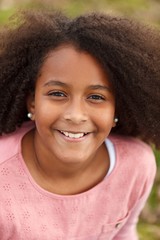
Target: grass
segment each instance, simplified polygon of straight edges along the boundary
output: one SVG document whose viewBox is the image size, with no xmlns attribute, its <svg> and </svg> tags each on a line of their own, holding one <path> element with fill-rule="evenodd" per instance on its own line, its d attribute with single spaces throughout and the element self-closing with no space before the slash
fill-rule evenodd
<svg viewBox="0 0 160 240">
<path fill-rule="evenodd" d="M 154 149 L 155 155 L 157 162 L 157 174 L 153 188 L 147 203 L 146 205 L 148 210 L 148 211 L 143 217 L 143 213 L 138 225 L 138 230 L 140 238 L 140 240 L 160 240 L 160 220 L 159 216 L 160 214 L 160 210 L 159 203 L 160 197 L 158 193 L 159 188 L 160 184 L 160 151 L 158 151 Z M 145 207 L 143 211 L 145 212 Z"/>
<path fill-rule="evenodd" d="M 3 25 L 5 22 L 6 24 L 6 22 L 9 18 L 15 11 L 13 8 L 12 9 L 2 10 L 0 10 L 0 25 Z"/>
<path fill-rule="evenodd" d="M 140 239 L 138 240 L 159 240 L 160 238 L 160 223 L 159 225 L 157 224 L 153 224 L 145 223 L 141 221 L 140 220 L 138 227 L 139 237 Z"/>
</svg>

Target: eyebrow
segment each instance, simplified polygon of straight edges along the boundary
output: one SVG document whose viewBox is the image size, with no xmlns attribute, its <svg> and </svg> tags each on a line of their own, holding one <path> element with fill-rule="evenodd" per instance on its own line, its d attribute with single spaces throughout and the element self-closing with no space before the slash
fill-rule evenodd
<svg viewBox="0 0 160 240">
<path fill-rule="evenodd" d="M 67 84 L 57 80 L 51 80 L 49 81 L 43 85 L 43 87 L 48 86 L 52 86 L 53 85 L 67 87 L 68 85 Z"/>
<path fill-rule="evenodd" d="M 48 86 L 58 86 L 65 87 L 69 87 L 69 85 L 63 82 L 56 80 L 51 80 L 49 81 L 43 85 L 43 87 Z M 96 84 L 98 85 L 90 85 L 89 84 L 88 89 L 94 90 L 98 90 L 111 91 L 111 88 L 107 86 Z"/>
<path fill-rule="evenodd" d="M 112 90 L 107 86 L 101 85 L 91 85 L 90 84 L 89 89 L 94 90 L 104 90 L 107 91 L 105 90 L 110 91 Z"/>
</svg>

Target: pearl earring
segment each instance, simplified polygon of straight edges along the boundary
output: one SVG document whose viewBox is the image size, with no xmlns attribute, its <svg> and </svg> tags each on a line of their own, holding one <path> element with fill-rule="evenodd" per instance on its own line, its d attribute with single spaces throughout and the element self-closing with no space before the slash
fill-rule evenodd
<svg viewBox="0 0 160 240">
<path fill-rule="evenodd" d="M 115 118 L 114 121 L 116 124 L 118 122 L 118 118 Z"/>
<path fill-rule="evenodd" d="M 27 116 L 28 118 L 32 119 L 32 113 L 28 113 Z"/>
</svg>

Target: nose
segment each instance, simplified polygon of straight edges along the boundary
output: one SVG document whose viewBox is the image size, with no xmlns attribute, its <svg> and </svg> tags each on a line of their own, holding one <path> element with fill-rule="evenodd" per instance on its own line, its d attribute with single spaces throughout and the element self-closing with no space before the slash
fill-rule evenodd
<svg viewBox="0 0 160 240">
<path fill-rule="evenodd" d="M 75 124 L 79 124 L 87 121 L 88 119 L 88 115 L 86 110 L 85 103 L 83 100 L 78 100 L 78 98 L 74 100 L 67 104 L 69 105 L 65 108 L 64 115 L 64 119 L 71 122 Z"/>
</svg>

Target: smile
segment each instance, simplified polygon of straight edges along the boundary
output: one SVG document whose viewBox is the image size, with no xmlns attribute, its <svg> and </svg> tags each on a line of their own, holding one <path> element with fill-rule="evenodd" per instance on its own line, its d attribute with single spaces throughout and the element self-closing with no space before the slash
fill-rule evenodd
<svg viewBox="0 0 160 240">
<path fill-rule="evenodd" d="M 69 138 L 71 138 L 74 139 L 72 138 L 78 139 L 83 137 L 88 133 L 73 133 L 64 131 L 60 131 L 62 134 Z"/>
</svg>

